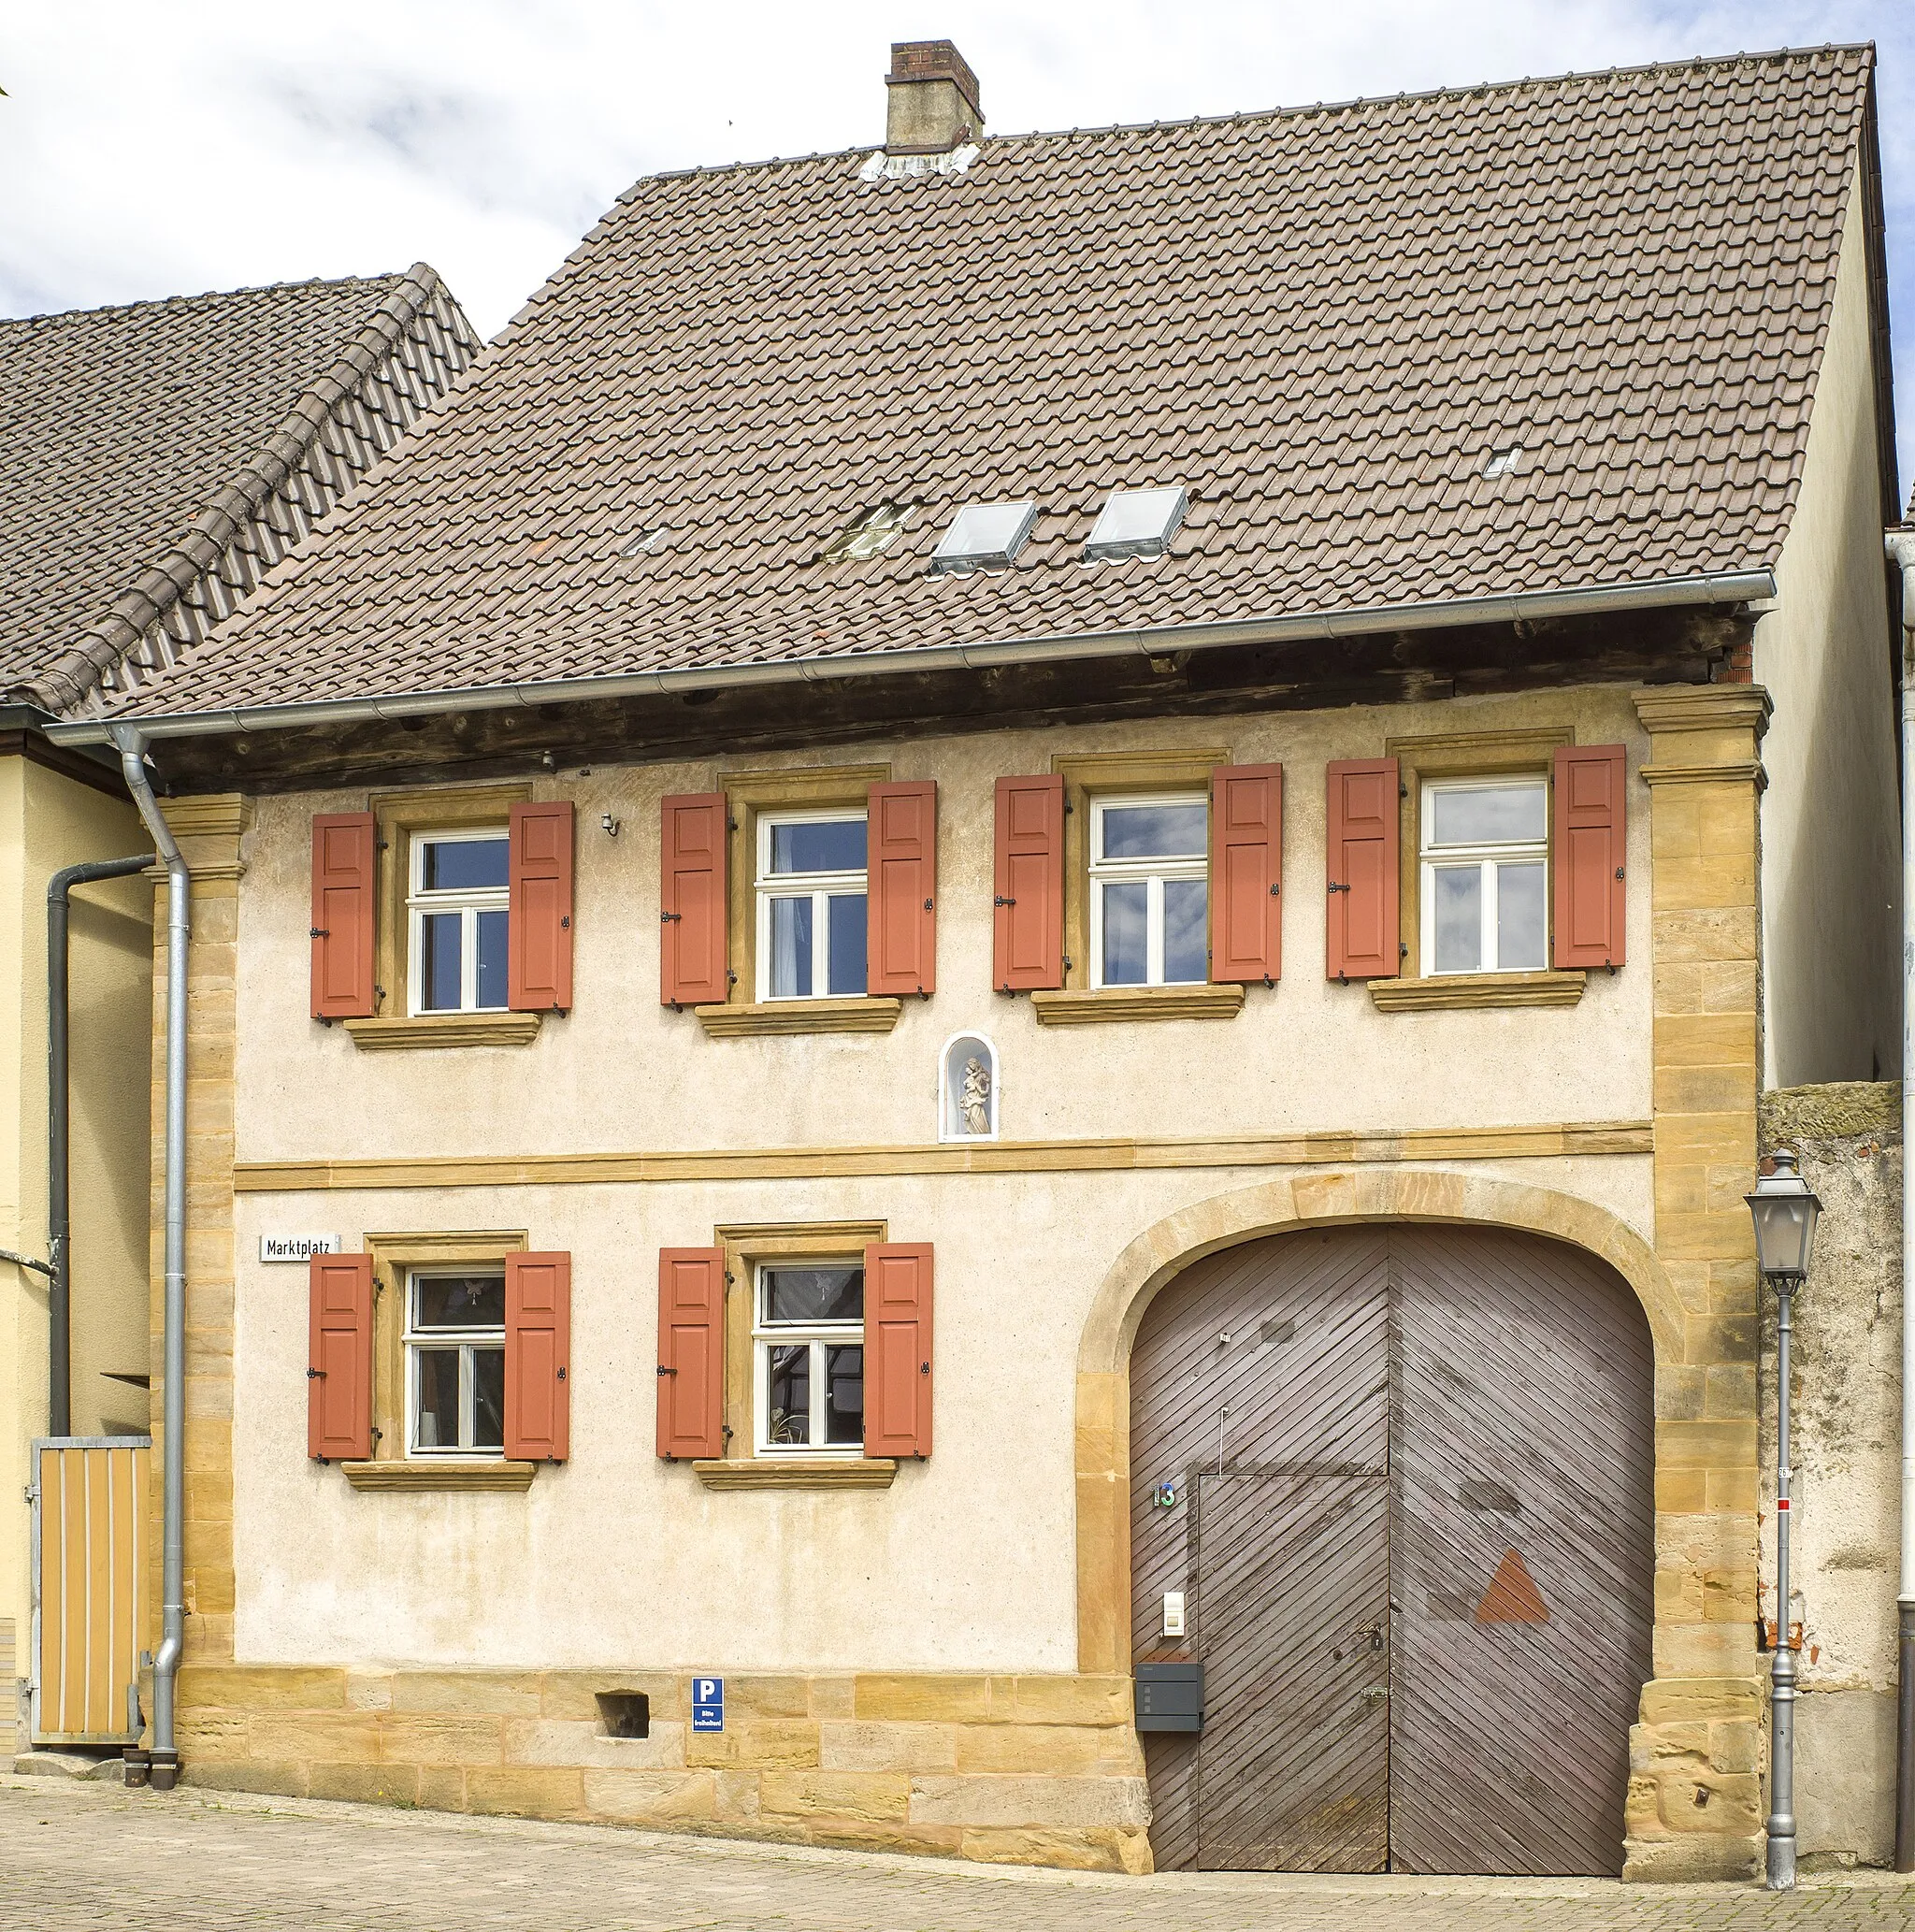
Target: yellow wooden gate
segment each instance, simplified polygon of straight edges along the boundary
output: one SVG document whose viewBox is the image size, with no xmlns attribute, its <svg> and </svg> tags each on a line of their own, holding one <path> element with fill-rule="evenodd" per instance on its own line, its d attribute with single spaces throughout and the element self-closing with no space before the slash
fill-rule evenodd
<svg viewBox="0 0 1915 1932">
<path fill-rule="evenodd" d="M 145 1637 L 151 1437 L 46 1437 L 34 1442 L 31 1725 L 34 1741 L 46 1744 L 122 1744 L 138 1741 L 142 1726 L 137 1699 L 140 1652 Z"/>
</svg>

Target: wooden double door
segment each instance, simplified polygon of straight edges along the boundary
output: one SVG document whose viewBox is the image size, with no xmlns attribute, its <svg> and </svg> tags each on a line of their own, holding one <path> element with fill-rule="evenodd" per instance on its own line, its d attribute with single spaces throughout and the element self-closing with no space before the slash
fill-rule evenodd
<svg viewBox="0 0 1915 1932">
<path fill-rule="evenodd" d="M 1621 1277 L 1587 1252 L 1526 1234 L 1394 1223 L 1284 1235 L 1223 1251 L 1191 1266 L 1147 1310 L 1132 1359 L 1133 1645 L 1138 1659 L 1196 1658 L 1205 1668 L 1205 1722 L 1201 1735 L 1145 1735 L 1159 1867 L 1589 1874 L 1620 1871 L 1629 1730 L 1650 1664 L 1653 1572 L 1652 1363 L 1647 1322 Z M 1165 1593 L 1185 1594 L 1187 1636 L 1162 1635 Z"/>
</svg>

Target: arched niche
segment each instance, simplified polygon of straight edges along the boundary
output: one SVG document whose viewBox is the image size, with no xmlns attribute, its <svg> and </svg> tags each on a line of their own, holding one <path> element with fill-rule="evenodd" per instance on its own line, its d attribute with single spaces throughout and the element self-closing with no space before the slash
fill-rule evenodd
<svg viewBox="0 0 1915 1932">
<path fill-rule="evenodd" d="M 981 1032 L 964 1031 L 951 1036 L 941 1050 L 939 1064 L 938 1103 L 939 1141 L 958 1143 L 998 1140 L 1000 1132 L 1000 1103 L 1001 1087 L 997 1049 L 989 1038 Z M 983 1090 L 981 1096 L 974 1090 L 979 1079 L 971 1073 L 973 1061 L 978 1066 Z M 981 1103 L 983 1111 L 982 1128 L 974 1117 L 975 1107 Z"/>
</svg>

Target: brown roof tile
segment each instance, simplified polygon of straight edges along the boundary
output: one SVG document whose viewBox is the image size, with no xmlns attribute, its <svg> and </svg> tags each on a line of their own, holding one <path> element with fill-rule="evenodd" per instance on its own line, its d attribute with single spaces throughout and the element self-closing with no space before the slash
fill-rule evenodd
<svg viewBox="0 0 1915 1932">
<path fill-rule="evenodd" d="M 479 344 L 436 273 L 421 264 L 405 275 L 287 284 L 0 322 L 0 685 L 7 697 L 56 709 L 75 705 L 134 654 L 162 662 L 211 626 L 469 363 Z"/>
<path fill-rule="evenodd" d="M 110 707 L 153 714 L 892 650 L 1658 580 L 1774 566 L 1793 504 L 1844 213 L 1865 132 L 1871 51 L 1836 49 L 1675 65 L 1184 124 L 987 139 L 967 172 L 866 181 L 863 151 L 646 179 L 624 195 L 421 433 L 202 647 Z M 1078 551 L 1110 488 L 1180 482 L 1191 490 L 1189 515 L 1164 560 L 1084 568 Z M 963 502 L 1031 496 L 1045 512 L 1015 570 L 966 580 L 928 576 L 929 552 Z M 878 559 L 824 564 L 818 553 L 861 510 L 900 496 L 918 505 L 904 539 Z M 655 555 L 621 554 L 635 529 L 661 523 L 671 535 Z M 1521 448 L 1515 475 L 1482 476 L 1490 451 Z"/>
</svg>

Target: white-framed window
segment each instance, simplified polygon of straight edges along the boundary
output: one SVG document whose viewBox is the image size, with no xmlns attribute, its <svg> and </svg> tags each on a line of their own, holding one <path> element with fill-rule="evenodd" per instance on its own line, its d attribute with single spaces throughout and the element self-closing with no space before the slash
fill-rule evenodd
<svg viewBox="0 0 1915 1932">
<path fill-rule="evenodd" d="M 1420 800 L 1420 897 L 1421 970 L 1426 977 L 1444 973 L 1542 970 L 1548 963 L 1548 786 L 1540 776 L 1423 783 Z"/>
<path fill-rule="evenodd" d="M 499 1457 L 503 1454 L 503 1407 L 505 1385 L 505 1284 L 503 1271 L 421 1269 L 407 1271 L 403 1336 L 408 1456 Z"/>
<path fill-rule="evenodd" d="M 408 972 L 410 1013 L 504 1010 L 508 1005 L 509 835 L 504 828 L 414 832 L 410 841 Z"/>
<path fill-rule="evenodd" d="M 761 1001 L 860 995 L 867 991 L 867 815 L 862 809 L 840 809 L 760 814 L 756 824 L 757 998 Z"/>
<path fill-rule="evenodd" d="M 1202 983 L 1208 978 L 1208 802 L 1202 792 L 1151 797 L 1115 797 L 1091 800 L 1090 929 L 1093 988 Z"/>
<path fill-rule="evenodd" d="M 755 1392 L 757 1449 L 762 1453 L 835 1451 L 858 1453 L 863 1446 L 864 1269 L 861 1264 L 782 1262 L 759 1264 L 755 1284 Z"/>
</svg>

